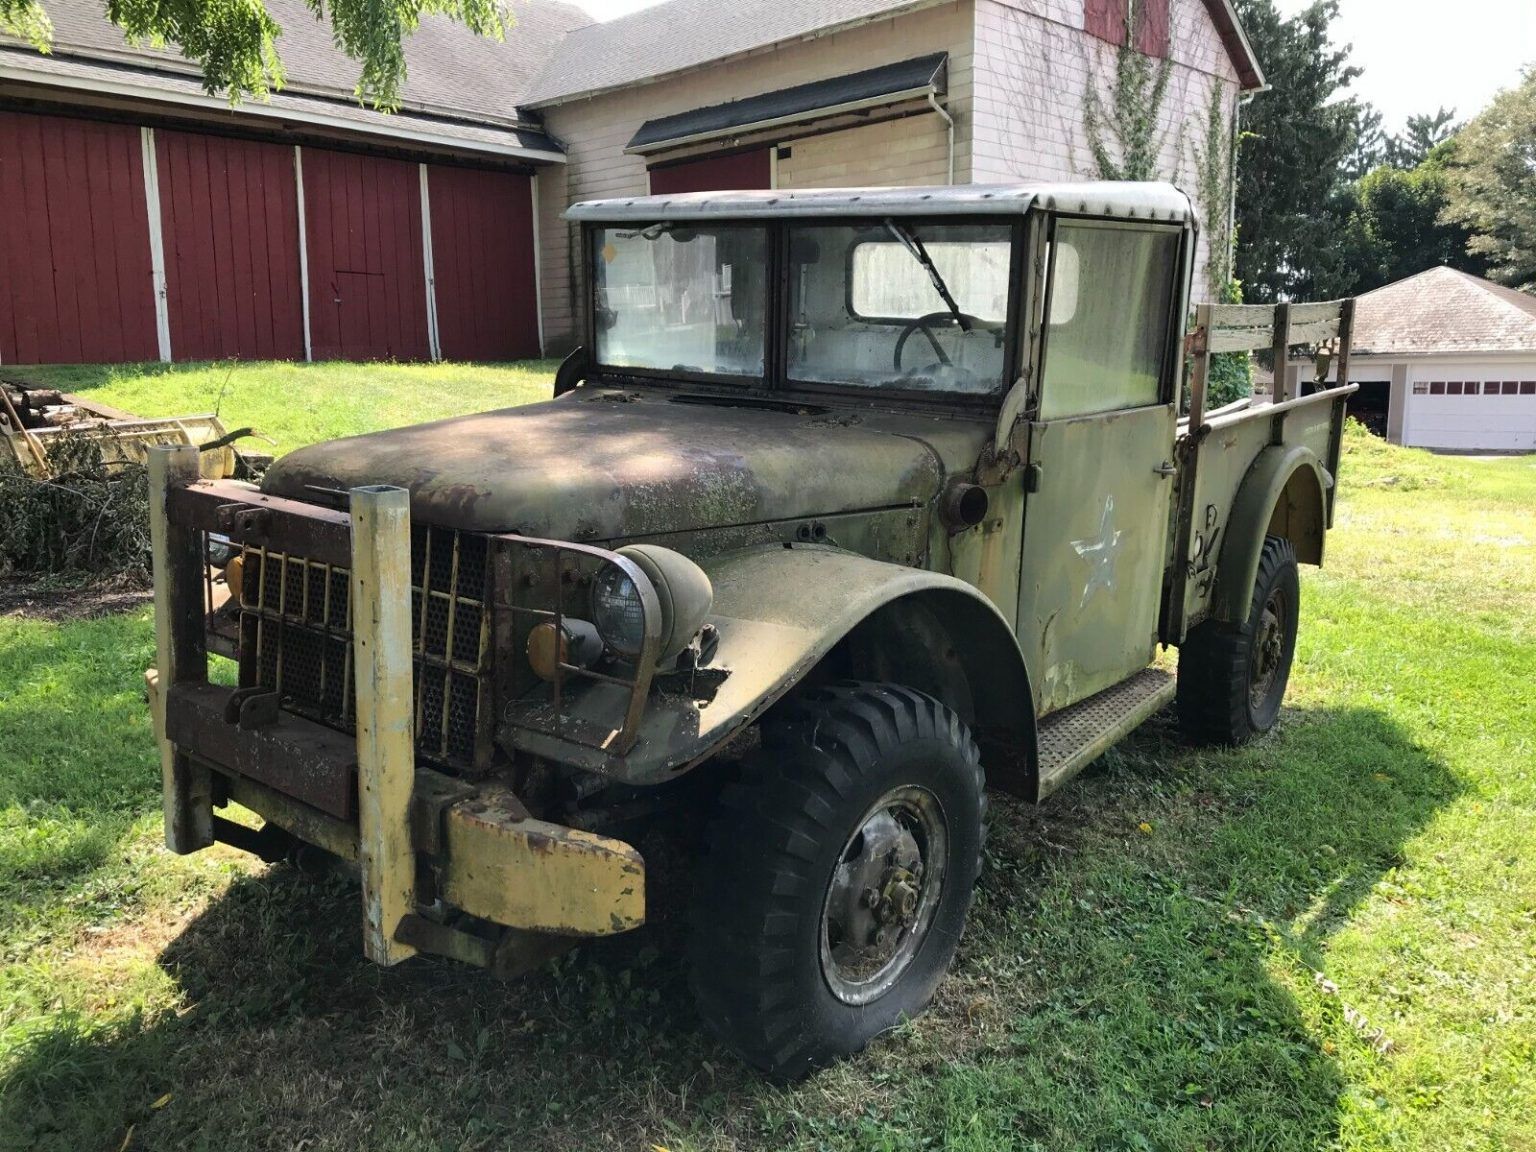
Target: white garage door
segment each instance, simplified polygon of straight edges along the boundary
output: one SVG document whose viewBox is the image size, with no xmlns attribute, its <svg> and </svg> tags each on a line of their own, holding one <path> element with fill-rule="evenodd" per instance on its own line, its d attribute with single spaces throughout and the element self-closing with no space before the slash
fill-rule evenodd
<svg viewBox="0 0 1536 1152">
<path fill-rule="evenodd" d="M 1451 367 L 1433 366 L 1413 369 L 1403 440 L 1410 445 L 1468 451 L 1536 451 L 1536 362 L 1521 364 Z"/>
</svg>

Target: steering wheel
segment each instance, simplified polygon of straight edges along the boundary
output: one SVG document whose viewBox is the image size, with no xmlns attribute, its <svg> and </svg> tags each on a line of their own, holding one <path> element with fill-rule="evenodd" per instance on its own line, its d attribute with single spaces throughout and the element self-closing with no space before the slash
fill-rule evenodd
<svg viewBox="0 0 1536 1152">
<path fill-rule="evenodd" d="M 894 346 L 893 357 L 893 369 L 899 373 L 903 372 L 902 358 L 904 349 L 910 337 L 920 331 L 926 337 L 938 359 L 938 365 L 949 366 L 951 361 L 932 330 L 931 325 L 940 323 L 955 325 L 958 321 L 955 313 L 945 311 L 931 313 L 914 319 L 905 325 Z M 997 330 L 970 314 L 960 313 L 970 327 L 997 334 Z"/>
</svg>

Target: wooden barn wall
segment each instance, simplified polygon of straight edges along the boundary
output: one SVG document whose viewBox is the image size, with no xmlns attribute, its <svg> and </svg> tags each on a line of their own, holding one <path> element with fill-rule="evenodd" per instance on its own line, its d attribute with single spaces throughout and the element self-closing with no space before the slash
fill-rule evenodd
<svg viewBox="0 0 1536 1152">
<path fill-rule="evenodd" d="M 433 165 L 428 167 L 433 273 L 440 355 L 449 360 L 510 360 L 540 355 L 536 305 L 531 186 L 528 176 Z"/>
<path fill-rule="evenodd" d="M 138 127 L 0 111 L 0 257 L 0 363 L 119 362 L 156 359 L 158 348 L 141 133 Z"/>
<path fill-rule="evenodd" d="M 769 148 L 762 148 L 664 165 L 649 168 L 649 192 L 659 195 L 722 190 L 763 190 L 771 188 L 771 161 Z"/>
<path fill-rule="evenodd" d="M 379 157 L 306 148 L 302 151 L 313 359 L 428 359 L 430 355 L 426 302 L 419 166 L 411 163 Z"/>
<path fill-rule="evenodd" d="M 172 351 L 178 361 L 240 357 L 250 359 L 303 359 L 305 353 L 300 272 L 297 197 L 293 147 L 191 133 L 157 130 L 156 143 Z"/>
</svg>

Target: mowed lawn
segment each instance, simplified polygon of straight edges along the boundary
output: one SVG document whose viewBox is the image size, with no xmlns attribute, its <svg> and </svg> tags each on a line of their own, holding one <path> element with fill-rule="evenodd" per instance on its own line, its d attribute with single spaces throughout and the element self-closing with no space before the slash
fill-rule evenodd
<svg viewBox="0 0 1536 1152">
<path fill-rule="evenodd" d="M 245 442 L 254 450 L 281 453 L 322 440 L 550 398 L 557 360 L 494 364 L 395 364 L 244 362 L 0 368 L 0 375 L 37 382 L 147 418 L 216 413 L 230 431 L 248 426 L 267 439 Z"/>
<path fill-rule="evenodd" d="M 342 882 L 259 865 L 223 847 L 178 860 L 159 848 L 158 770 L 140 684 L 153 648 L 148 610 L 63 625 L 0 617 L 0 1148 L 116 1149 L 783 1149 L 1536 1149 L 1536 459 L 1454 460 L 1388 447 L 1352 430 L 1326 571 L 1305 570 L 1300 653 L 1279 731 L 1240 752 L 1191 751 L 1162 717 L 1038 810 L 999 796 L 972 925 L 933 1011 L 853 1060 L 788 1090 L 765 1085 L 699 1033 L 669 922 L 582 950 L 512 986 L 447 962 L 418 959 L 388 971 L 361 960 L 357 892 Z M 430 376 L 420 388 L 377 385 L 391 418 L 349 396 L 358 428 L 480 404 Z M 299 386 L 241 404 L 224 411 L 297 440 L 314 437 L 287 408 L 331 408 Z M 119 406 L 172 411 L 176 395 L 154 377 L 126 378 L 98 392 Z"/>
</svg>

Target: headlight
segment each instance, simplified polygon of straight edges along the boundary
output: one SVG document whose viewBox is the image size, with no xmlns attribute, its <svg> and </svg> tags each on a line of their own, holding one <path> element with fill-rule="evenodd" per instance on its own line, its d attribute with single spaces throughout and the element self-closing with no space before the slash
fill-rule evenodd
<svg viewBox="0 0 1536 1152">
<path fill-rule="evenodd" d="M 697 564 L 676 551 L 655 545 L 632 545 L 619 549 L 618 554 L 637 567 L 654 592 L 659 618 L 654 624 L 661 637 L 657 657 L 658 666 L 669 667 L 696 635 L 712 605 L 713 591 L 708 576 Z M 638 657 L 644 645 L 645 614 L 640 591 L 633 580 L 617 565 L 604 566 L 592 586 L 592 621 L 607 647 L 623 657 Z"/>
<path fill-rule="evenodd" d="M 592 588 L 592 607 L 593 623 L 607 646 L 620 655 L 633 658 L 641 654 L 644 638 L 644 611 L 639 592 L 633 580 L 618 565 L 605 565 L 594 581 Z"/>
</svg>

